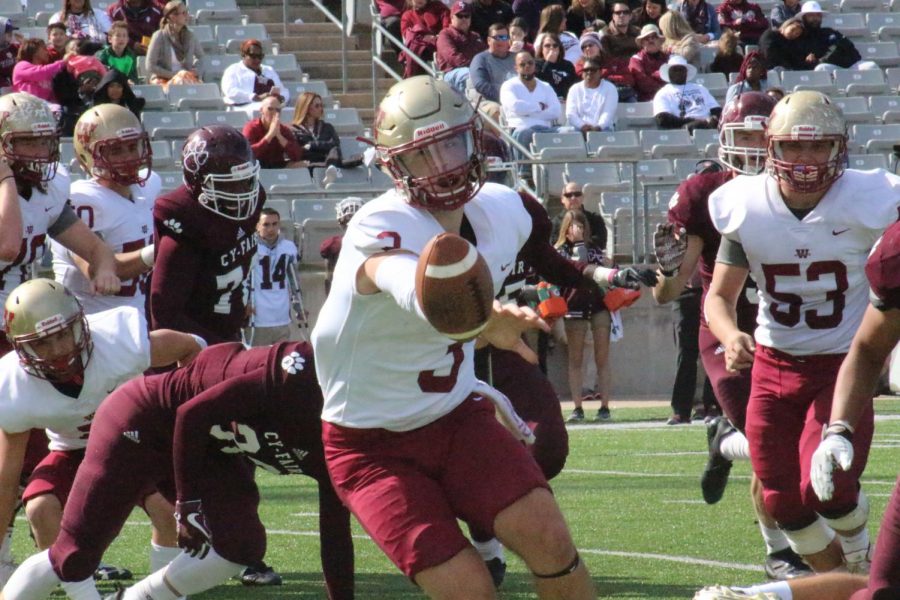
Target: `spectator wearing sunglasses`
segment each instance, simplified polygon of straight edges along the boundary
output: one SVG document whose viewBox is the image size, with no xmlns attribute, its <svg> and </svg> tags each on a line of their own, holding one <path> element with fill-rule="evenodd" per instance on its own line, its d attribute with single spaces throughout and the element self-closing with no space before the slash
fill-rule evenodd
<svg viewBox="0 0 900 600">
<path fill-rule="evenodd" d="M 300 162 L 303 157 L 303 152 L 292 130 L 287 126 L 280 123 L 280 115 L 283 108 L 278 97 L 268 96 L 261 103 L 260 116 L 247 122 L 243 128 L 243 134 L 250 143 L 254 155 L 263 169 L 271 169 L 290 168 L 301 166 Z"/>
<path fill-rule="evenodd" d="M 289 92 L 283 85 L 276 71 L 262 62 L 265 56 L 261 42 L 254 39 L 247 39 L 241 46 L 241 61 L 228 66 L 224 72 L 221 83 L 221 88 L 224 102 L 233 110 L 242 110 L 252 117 L 254 112 L 261 108 L 262 101 L 269 97 L 277 97 L 283 104 L 289 100 Z"/>
<path fill-rule="evenodd" d="M 582 186 L 575 182 L 570 182 L 565 185 L 561 198 L 561 202 L 564 209 L 551 220 L 552 230 L 550 242 L 554 243 L 559 237 L 562 222 L 565 212 L 572 210 L 583 212 L 591 229 L 590 240 L 591 245 L 600 249 L 606 248 L 608 234 L 606 225 L 602 216 L 598 213 L 590 211 L 584 208 L 584 196 Z"/>
<path fill-rule="evenodd" d="M 540 34 L 536 43 L 536 69 L 535 74 L 537 78 L 549 84 L 561 100 L 565 99 L 570 89 L 578 80 L 574 65 L 564 57 L 560 37 L 554 33 Z"/>
<path fill-rule="evenodd" d="M 568 125 L 585 134 L 590 131 L 613 131 L 615 124 L 617 106 L 619 101 L 617 87 L 603 78 L 600 62 L 594 58 L 587 58 L 583 64 L 582 75 L 583 81 L 573 85 L 569 91 L 566 101 L 566 117 Z"/>
<path fill-rule="evenodd" d="M 516 76 L 515 61 L 515 55 L 510 52 L 511 41 L 508 26 L 497 23 L 490 27 L 487 43 L 488 49 L 476 55 L 470 65 L 470 75 L 467 87 L 467 96 L 472 103 L 476 103 L 481 99 L 495 103 L 499 102 L 501 85 L 508 79 Z"/>
<path fill-rule="evenodd" d="M 625 59 L 626 63 L 639 49 L 636 39 L 640 32 L 639 28 L 632 24 L 632 10 L 626 2 L 615 2 L 612 9 L 612 20 L 602 32 L 602 37 L 605 51 L 612 57 Z"/>
<path fill-rule="evenodd" d="M 444 80 L 460 93 L 464 95 L 469 75 L 469 67 L 476 54 L 485 50 L 487 46 L 478 34 L 470 30 L 473 12 L 471 4 L 458 0 L 452 4 L 450 26 L 444 29 L 437 36 L 436 65 L 444 74 Z"/>
</svg>

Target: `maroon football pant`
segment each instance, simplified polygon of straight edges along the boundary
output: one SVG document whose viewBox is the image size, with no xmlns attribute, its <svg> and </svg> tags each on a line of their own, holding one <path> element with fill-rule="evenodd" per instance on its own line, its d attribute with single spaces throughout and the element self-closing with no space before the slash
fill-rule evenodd
<svg viewBox="0 0 900 600">
<path fill-rule="evenodd" d="M 701 324 L 699 331 L 699 340 L 701 359 L 707 375 L 713 387 L 716 398 L 724 413 L 732 424 L 741 432 L 745 432 L 747 408 L 751 386 L 751 372 L 749 368 L 733 373 L 726 369 L 724 351 L 719 351 L 721 344 L 705 324 Z"/>
<path fill-rule="evenodd" d="M 861 590 L 852 596 L 851 600 L 895 600 L 900 597 L 900 475 L 898 478 L 893 493 L 884 514 L 872 562 L 869 578 L 869 584 L 867 589 Z"/>
<path fill-rule="evenodd" d="M 809 476 L 812 455 L 821 441 L 822 431 L 829 421 L 837 372 L 845 355 L 835 354 L 797 357 L 758 345 L 752 370 L 752 388 L 747 411 L 746 434 L 749 441 L 753 469 L 763 485 L 763 496 L 767 511 L 785 529 L 800 529 L 813 523 L 817 513 L 827 517 L 843 516 L 856 506 L 861 475 L 865 468 L 873 432 L 873 413 L 870 406 L 862 415 L 853 436 L 854 460 L 850 472 L 836 470 L 833 476 L 835 488 L 833 499 L 827 502 L 820 501 L 813 491 Z"/>
</svg>

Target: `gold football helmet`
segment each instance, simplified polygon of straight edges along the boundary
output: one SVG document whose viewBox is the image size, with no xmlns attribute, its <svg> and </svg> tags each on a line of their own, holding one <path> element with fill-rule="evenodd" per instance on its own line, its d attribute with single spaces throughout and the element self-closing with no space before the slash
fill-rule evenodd
<svg viewBox="0 0 900 600">
<path fill-rule="evenodd" d="M 18 92 L 0 96 L 0 151 L 17 177 L 34 184 L 46 183 L 54 177 L 59 159 L 59 137 L 56 119 L 46 102 L 30 94 Z"/>
<path fill-rule="evenodd" d="M 143 184 L 149 177 L 152 164 L 152 152 L 149 138 L 137 117 L 126 107 L 108 103 L 94 106 L 82 114 L 75 126 L 74 133 L 74 146 L 76 156 L 86 173 L 93 177 L 111 180 L 121 185 Z"/>
</svg>

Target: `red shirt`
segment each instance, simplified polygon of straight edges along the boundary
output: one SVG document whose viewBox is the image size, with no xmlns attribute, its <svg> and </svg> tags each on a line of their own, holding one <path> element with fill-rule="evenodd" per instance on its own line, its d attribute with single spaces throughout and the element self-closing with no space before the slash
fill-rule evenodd
<svg viewBox="0 0 900 600">
<path fill-rule="evenodd" d="M 644 49 L 630 58 L 629 69 L 634 79 L 634 87 L 637 93 L 639 101 L 651 101 L 656 93 L 664 84 L 659 74 L 660 67 L 667 62 L 669 55 L 664 52 L 660 52 L 655 55 L 648 54 Z"/>
<path fill-rule="evenodd" d="M 472 59 L 476 54 L 487 49 L 486 45 L 478 34 L 472 31 L 464 32 L 451 26 L 442 30 L 438 35 L 436 53 L 435 57 L 437 66 L 440 71 L 446 72 L 456 68 L 469 66 Z"/>
<path fill-rule="evenodd" d="M 243 129 L 243 134 L 249 141 L 254 154 L 262 168 L 285 168 L 289 162 L 302 160 L 303 150 L 297 142 L 294 134 L 291 129 L 281 123 L 280 128 L 281 135 L 287 139 L 288 143 L 284 147 L 277 139 L 263 140 L 268 131 L 268 127 L 263 125 L 259 118 L 247 122 Z"/>
</svg>

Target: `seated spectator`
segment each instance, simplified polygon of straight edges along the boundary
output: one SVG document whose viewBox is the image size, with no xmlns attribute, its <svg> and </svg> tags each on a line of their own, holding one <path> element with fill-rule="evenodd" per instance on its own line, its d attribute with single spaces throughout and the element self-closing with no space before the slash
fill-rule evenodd
<svg viewBox="0 0 900 600">
<path fill-rule="evenodd" d="M 709 71 L 721 73 L 727 76 L 740 70 L 744 57 L 738 50 L 738 35 L 732 30 L 726 30 L 722 35 L 718 42 L 718 48 L 713 60 L 709 67 Z"/>
<path fill-rule="evenodd" d="M 62 10 L 51 17 L 48 24 L 60 23 L 64 25 L 70 38 L 77 39 L 89 39 L 96 43 L 102 44 L 106 42 L 109 29 L 111 25 L 110 17 L 102 11 L 94 11 L 91 6 L 90 0 L 64 0 Z"/>
<path fill-rule="evenodd" d="M 602 44 L 600 35 L 596 32 L 589 31 L 582 34 L 580 41 L 580 45 L 582 56 L 574 63 L 576 74 L 580 79 L 584 60 L 588 58 L 596 58 L 602 61 Z"/>
<path fill-rule="evenodd" d="M 629 69 L 630 56 L 615 55 L 610 49 L 605 35 L 601 40 L 601 51 L 597 58 L 601 64 L 603 78 L 617 87 L 619 102 L 630 103 L 637 102 L 637 94 L 634 87 L 635 83 L 634 78 Z"/>
<path fill-rule="evenodd" d="M 680 0 L 677 11 L 688 24 L 691 29 L 694 33 L 699 35 L 698 42 L 703 44 L 716 39 L 721 35 L 721 31 L 715 9 L 704 0 Z"/>
<path fill-rule="evenodd" d="M 442 30 L 438 35 L 436 53 L 436 64 L 438 69 L 444 73 L 444 80 L 460 93 L 464 95 L 469 75 L 469 65 L 476 54 L 485 50 L 487 46 L 478 34 L 470 30 L 470 26 L 472 14 L 471 4 L 458 0 L 452 4 L 450 26 Z"/>
<path fill-rule="evenodd" d="M 19 29 L 12 22 L 8 17 L 0 17 L 0 87 L 8 87 L 12 85 L 12 75 L 20 45 L 14 41 L 15 31 Z"/>
<path fill-rule="evenodd" d="M 716 8 L 721 29 L 731 29 L 737 32 L 741 44 L 757 44 L 762 33 L 769 28 L 769 24 L 759 5 L 752 3 L 747 0 L 725 0 Z"/>
<path fill-rule="evenodd" d="M 582 71 L 583 81 L 572 86 L 566 99 L 566 117 L 568 125 L 585 134 L 590 131 L 614 131 L 618 101 L 618 93 L 615 86 L 603 78 L 600 62 L 595 58 L 589 58 L 584 60 Z"/>
<path fill-rule="evenodd" d="M 513 0 L 512 4 L 513 16 L 523 19 L 527 25 L 526 30 L 526 39 L 533 40 L 539 31 L 541 12 L 545 5 L 541 0 Z"/>
<path fill-rule="evenodd" d="M 685 128 L 691 131 L 695 129 L 715 129 L 718 124 L 718 116 L 722 113 L 718 103 L 704 86 L 691 82 L 697 74 L 696 68 L 679 55 L 673 55 L 666 64 L 661 67 L 660 76 L 667 84 L 658 91 L 653 100 L 653 112 L 660 129 L 670 129 Z"/>
<path fill-rule="evenodd" d="M 281 124 L 280 119 L 282 108 L 280 100 L 276 97 L 270 96 L 261 102 L 260 116 L 247 122 L 243 128 L 243 135 L 250 142 L 254 155 L 262 168 L 267 169 L 291 168 L 301 166 L 299 161 L 303 158 L 303 152 L 291 128 Z"/>
<path fill-rule="evenodd" d="M 504 81 L 516 75 L 515 55 L 510 52 L 510 41 L 509 30 L 505 25 L 495 24 L 490 27 L 487 43 L 488 49 L 476 55 L 470 65 L 470 76 L 466 93 L 469 100 L 474 104 L 481 99 L 495 103 L 499 102 L 500 88 Z"/>
<path fill-rule="evenodd" d="M 180 0 L 171 0 L 165 5 L 159 30 L 153 34 L 149 45 L 145 63 L 149 83 L 161 85 L 166 90 L 170 84 L 178 85 L 202 83 L 197 71 L 200 59 L 205 55 L 200 42 L 187 26 L 189 16 L 187 8 Z"/>
<path fill-rule="evenodd" d="M 493 24 L 498 23 L 510 26 L 514 18 L 512 6 L 504 0 L 475 0 L 471 3 L 472 9 L 472 20 L 470 30 L 476 33 L 484 40 L 488 39 L 489 29 Z"/>
<path fill-rule="evenodd" d="M 810 65 L 816 70 L 825 71 L 834 71 L 840 68 L 847 68 L 857 70 L 880 69 L 874 61 L 862 61 L 860 55 L 853 42 L 834 29 L 821 26 L 824 12 L 818 2 L 814 0 L 807 0 L 802 5 L 800 16 L 803 26 L 803 34 L 799 37 L 798 42 L 801 47 L 805 62 Z"/>
<path fill-rule="evenodd" d="M 108 33 L 109 43 L 96 55 L 102 64 L 109 69 L 115 69 L 124 74 L 131 83 L 138 83 L 139 79 L 137 67 L 138 58 L 134 50 L 128 46 L 129 41 L 127 24 L 122 21 L 116 21 L 111 26 Z"/>
<path fill-rule="evenodd" d="M 26 92 L 51 103 L 59 102 L 53 92 L 52 80 L 66 65 L 63 60 L 51 63 L 44 40 L 37 38 L 31 38 L 24 41 L 18 51 L 17 62 L 13 70 L 13 78 L 12 87 L 14 92 Z"/>
<path fill-rule="evenodd" d="M 565 13 L 561 5 L 557 4 L 552 4 L 547 6 L 542 10 L 539 28 L 539 33 L 535 41 L 536 49 L 539 44 L 538 39 L 541 35 L 551 33 L 556 35 L 561 44 L 563 57 L 572 64 L 579 59 L 581 55 L 578 37 L 570 32 L 566 31 L 566 18 Z"/>
<path fill-rule="evenodd" d="M 450 12 L 444 4 L 438 0 L 407 0 L 407 8 L 401 16 L 401 32 L 403 42 L 411 52 L 427 63 L 434 58 L 436 49 L 437 37 L 441 30 L 450 25 Z M 424 70 L 419 66 L 417 62 L 405 53 L 400 53 L 399 60 L 405 64 L 404 77 L 423 74 Z"/>
<path fill-rule="evenodd" d="M 47 26 L 47 49 L 51 62 L 62 60 L 66 52 L 66 46 L 69 41 L 65 25 L 61 23 L 54 23 Z"/>
<path fill-rule="evenodd" d="M 628 3 L 622 2 L 615 2 L 612 6 L 612 19 L 608 26 L 602 31 L 604 49 L 611 57 L 624 59 L 626 64 L 631 57 L 639 51 L 636 38 L 640 33 L 640 29 L 631 23 L 632 11 Z"/>
<path fill-rule="evenodd" d="M 107 13 L 112 21 L 124 21 L 128 24 L 129 40 L 130 46 L 138 56 L 145 56 L 150 40 L 153 34 L 159 29 L 159 25 L 162 18 L 162 8 L 151 0 L 118 0 L 115 4 L 111 4 L 107 9 Z"/>
<path fill-rule="evenodd" d="M 536 69 L 535 74 L 537 78 L 551 85 L 559 98 L 565 99 L 571 86 L 578 81 L 574 65 L 563 57 L 561 45 L 558 35 L 552 33 L 540 34 L 537 41 Z"/>
<path fill-rule="evenodd" d="M 706 34 L 698 34 L 691 28 L 679 12 L 669 11 L 660 18 L 659 28 L 664 38 L 663 50 L 671 55 L 677 54 L 683 57 L 692 65 L 699 68 L 700 64 L 700 49 Z"/>
<path fill-rule="evenodd" d="M 727 105 L 745 91 L 765 91 L 769 88 L 767 77 L 768 73 L 761 55 L 758 51 L 750 51 L 744 59 L 736 79 L 735 83 L 728 87 L 724 104 Z"/>
<path fill-rule="evenodd" d="M 629 62 L 629 69 L 634 79 L 634 85 L 639 101 L 643 102 L 652 100 L 655 94 L 664 84 L 659 73 L 660 67 L 668 61 L 668 54 L 662 51 L 663 39 L 659 29 L 654 25 L 645 25 L 637 38 L 642 50 L 632 57 Z"/>
<path fill-rule="evenodd" d="M 522 17 L 515 17 L 509 24 L 510 46 L 510 52 L 514 54 L 524 50 L 534 54 L 535 50 L 534 46 L 527 40 L 527 25 Z"/>
<path fill-rule="evenodd" d="M 334 126 L 324 120 L 324 106 L 322 98 L 317 94 L 310 92 L 304 92 L 298 97 L 295 108 L 292 123 L 293 134 L 303 152 L 303 157 L 306 162 L 314 166 L 332 165 L 344 168 L 351 168 L 361 165 L 361 156 L 352 156 L 346 162 L 343 158 L 340 145 L 340 140 Z"/>
<path fill-rule="evenodd" d="M 769 29 L 760 36 L 759 48 L 768 69 L 779 67 L 788 70 L 812 70 L 815 66 L 815 61 L 807 61 L 810 53 L 803 53 L 804 49 L 801 45 L 799 40 L 803 33 L 803 24 L 798 15 L 787 20 L 777 29 Z"/>
<path fill-rule="evenodd" d="M 580 38 L 583 33 L 587 31 L 598 31 L 606 26 L 610 19 L 610 14 L 607 8 L 605 0 L 572 0 L 566 14 L 567 29 Z M 597 28 L 597 21 L 602 22 L 602 26 Z"/>
<path fill-rule="evenodd" d="M 771 9 L 769 21 L 771 28 L 777 29 L 789 18 L 799 15 L 801 8 L 801 0 L 783 0 L 783 2 L 777 4 Z"/>
<path fill-rule="evenodd" d="M 115 69 L 109 69 L 101 79 L 93 95 L 93 105 L 111 103 L 126 107 L 140 120 L 146 102 L 144 98 L 135 96 L 128 79 L 124 74 Z"/>
<path fill-rule="evenodd" d="M 233 110 L 242 110 L 252 117 L 252 113 L 259 110 L 262 101 L 269 96 L 279 97 L 283 104 L 289 100 L 289 92 L 283 85 L 276 71 L 271 67 L 262 63 L 265 54 L 260 40 L 248 39 L 243 42 L 240 48 L 241 61 L 228 66 L 225 70 L 221 82 L 221 88 L 224 102 Z"/>
<path fill-rule="evenodd" d="M 62 62 L 66 66 L 53 78 L 53 91 L 61 108 L 61 114 L 59 124 L 61 136 L 68 137 L 73 136 L 75 124 L 84 112 L 93 105 L 93 95 L 102 78 L 106 73 L 106 69 L 96 57 L 79 55 L 70 57 Z"/>
<path fill-rule="evenodd" d="M 555 121 L 561 117 L 561 107 L 558 97 L 551 86 L 535 77 L 535 61 L 530 53 L 522 51 L 515 56 L 515 66 L 517 77 L 506 80 L 502 85 L 500 91 L 500 102 L 507 124 L 512 130 L 512 138 L 528 149 L 533 133 L 556 131 Z M 523 165 L 520 169 L 520 175 L 526 175 L 531 169 Z M 514 154 L 519 158 L 519 154 L 514 148 Z"/>
<path fill-rule="evenodd" d="M 402 38 L 400 27 L 400 19 L 406 5 L 405 0 L 374 0 L 378 9 L 381 23 L 388 31 L 392 35 L 400 41 Z"/>
<path fill-rule="evenodd" d="M 635 9 L 632 20 L 632 24 L 641 28 L 646 25 L 650 24 L 658 26 L 659 20 L 662 15 L 668 11 L 665 0 L 644 0 L 642 4 L 639 8 Z"/>
</svg>

